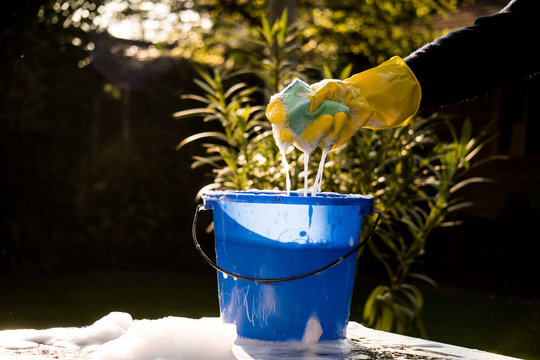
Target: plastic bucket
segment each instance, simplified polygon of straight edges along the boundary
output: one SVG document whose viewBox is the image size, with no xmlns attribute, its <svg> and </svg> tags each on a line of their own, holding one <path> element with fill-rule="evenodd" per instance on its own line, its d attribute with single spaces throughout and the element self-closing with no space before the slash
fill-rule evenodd
<svg viewBox="0 0 540 360">
<path fill-rule="evenodd" d="M 320 193 L 315 197 L 269 191 L 210 191 L 203 194 L 204 205 L 197 209 L 194 221 L 193 233 L 196 246 L 206 259 L 218 270 L 218 286 L 221 317 L 227 323 L 235 323 L 238 336 L 269 341 L 303 340 L 310 337 L 316 340 L 332 340 L 344 338 L 349 315 L 356 265 L 356 252 L 359 246 L 360 231 L 363 215 L 372 215 L 374 200 L 372 196 Z M 197 215 L 200 209 L 213 209 L 216 261 L 215 265 L 202 251 L 196 239 Z"/>
</svg>

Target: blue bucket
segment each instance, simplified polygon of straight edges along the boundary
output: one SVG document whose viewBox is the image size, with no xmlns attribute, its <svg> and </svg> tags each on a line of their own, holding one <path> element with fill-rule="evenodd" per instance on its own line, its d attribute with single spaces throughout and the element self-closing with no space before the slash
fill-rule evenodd
<svg viewBox="0 0 540 360">
<path fill-rule="evenodd" d="M 271 191 L 210 191 L 203 194 L 204 204 L 197 209 L 194 220 L 193 233 L 196 246 L 206 260 L 218 270 L 218 282 L 220 310 L 223 321 L 236 324 L 238 335 L 242 337 L 270 341 L 300 340 L 315 336 L 317 340 L 332 340 L 344 338 L 349 315 L 356 265 L 356 256 L 348 256 L 357 253 L 363 215 L 372 215 L 374 200 L 372 196 L 319 193 L 316 197 L 306 196 L 294 192 L 289 195 L 283 192 Z M 208 258 L 201 249 L 196 238 L 197 215 L 201 209 L 213 209 L 216 256 L 217 265 Z"/>
</svg>

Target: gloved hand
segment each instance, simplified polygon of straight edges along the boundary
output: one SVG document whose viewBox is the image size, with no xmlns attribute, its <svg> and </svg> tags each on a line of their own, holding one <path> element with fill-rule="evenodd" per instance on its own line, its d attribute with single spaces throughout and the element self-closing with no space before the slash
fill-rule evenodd
<svg viewBox="0 0 540 360">
<path fill-rule="evenodd" d="M 305 94 L 310 103 L 307 115 L 309 124 L 303 127 L 300 132 L 290 130 L 298 120 L 295 113 L 291 111 L 292 107 L 283 101 L 285 91 L 273 97 L 267 108 L 267 117 L 273 123 L 275 140 L 282 139 L 289 144 L 293 143 L 302 145 L 308 143 L 314 148 L 319 145 L 324 148 L 331 146 L 333 150 L 338 148 L 351 138 L 360 128 L 379 129 L 389 128 L 407 124 L 417 111 L 420 103 L 421 95 L 420 85 L 412 72 L 403 60 L 398 57 L 394 57 L 376 67 L 357 74 L 345 80 L 325 80 L 311 85 L 311 90 Z M 349 111 L 334 112 L 330 114 L 316 115 L 315 111 L 330 101 L 345 105 Z"/>
<path fill-rule="evenodd" d="M 272 96 L 266 110 L 267 119 L 272 122 L 273 134 L 278 146 L 284 152 L 287 147 L 293 144 L 301 150 L 310 153 L 318 146 L 327 147 L 334 143 L 326 143 L 331 140 L 337 140 L 340 131 L 345 124 L 349 110 L 347 106 L 330 100 L 322 100 L 317 108 L 310 111 L 311 104 L 310 95 L 315 95 L 309 85 L 298 79 L 296 79 L 281 92 Z"/>
<path fill-rule="evenodd" d="M 420 103 L 421 95 L 420 85 L 413 73 L 403 60 L 396 56 L 378 66 L 357 74 L 345 80 L 324 80 L 311 86 L 314 93 L 307 96 L 311 99 L 310 111 L 314 110 L 321 104 L 328 99 L 344 104 L 350 109 L 348 120 L 341 131 L 338 139 L 333 146 L 333 150 L 339 147 L 351 138 L 358 129 L 365 128 L 377 130 L 389 128 L 407 124 L 417 111 Z"/>
</svg>

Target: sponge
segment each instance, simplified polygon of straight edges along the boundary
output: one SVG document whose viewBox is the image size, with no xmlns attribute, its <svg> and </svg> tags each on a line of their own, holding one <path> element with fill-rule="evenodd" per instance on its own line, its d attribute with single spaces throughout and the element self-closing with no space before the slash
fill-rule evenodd
<svg viewBox="0 0 540 360">
<path fill-rule="evenodd" d="M 304 151 L 310 152 L 319 145 L 331 130 L 332 122 L 335 116 L 346 118 L 349 113 L 349 109 L 346 105 L 336 102 L 330 100 L 326 100 L 312 112 L 308 111 L 312 102 L 308 96 L 314 94 L 309 85 L 299 79 L 295 79 L 292 83 L 287 86 L 284 90 L 277 94 L 273 95 L 267 107 L 266 114 L 273 125 L 274 136 L 278 144 L 287 147 L 292 144 Z"/>
</svg>

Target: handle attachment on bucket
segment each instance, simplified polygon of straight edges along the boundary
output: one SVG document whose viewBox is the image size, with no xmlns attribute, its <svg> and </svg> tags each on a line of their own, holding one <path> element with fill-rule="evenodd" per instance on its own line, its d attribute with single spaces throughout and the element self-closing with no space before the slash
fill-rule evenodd
<svg viewBox="0 0 540 360">
<path fill-rule="evenodd" d="M 196 231 L 199 212 L 204 209 L 204 205 L 199 204 L 196 209 L 192 227 L 192 235 L 194 242 L 196 248 L 206 262 L 216 270 L 233 277 L 256 282 L 267 283 L 274 283 L 288 281 L 302 278 L 319 273 L 340 263 L 346 258 L 359 250 L 372 236 L 378 224 L 382 214 L 380 211 L 376 210 L 373 211 L 377 216 L 373 225 L 367 237 L 363 241 L 359 241 L 357 245 L 341 257 L 326 265 L 310 272 L 299 275 L 283 278 L 272 278 L 266 279 L 246 277 L 226 270 L 217 265 L 214 261 L 209 258 L 199 244 Z"/>
</svg>

